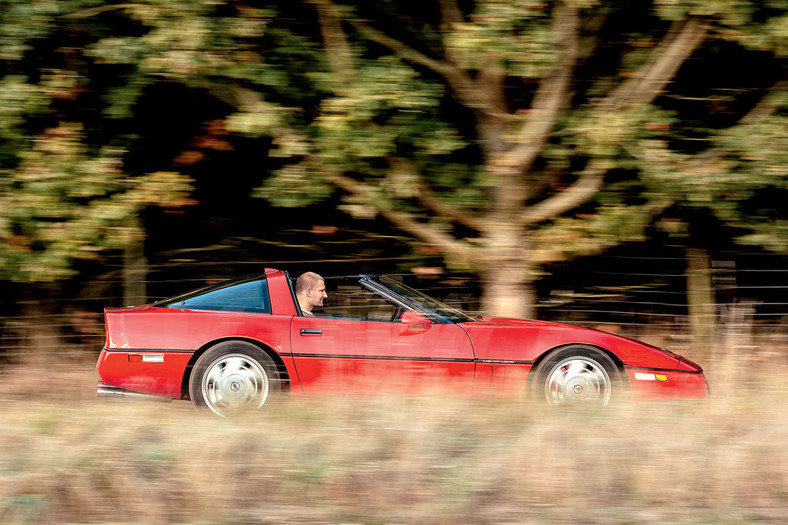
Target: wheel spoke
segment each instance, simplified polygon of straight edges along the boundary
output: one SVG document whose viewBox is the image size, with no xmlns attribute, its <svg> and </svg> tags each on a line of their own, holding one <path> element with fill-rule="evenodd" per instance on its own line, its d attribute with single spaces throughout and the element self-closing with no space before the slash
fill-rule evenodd
<svg viewBox="0 0 788 525">
<path fill-rule="evenodd" d="M 594 402 L 606 405 L 610 398 L 612 391 L 612 383 L 604 367 L 599 363 L 590 357 L 577 356 L 564 359 L 554 366 L 547 376 L 545 383 L 545 394 L 547 401 L 551 404 L 566 404 Z"/>
<path fill-rule="evenodd" d="M 222 368 L 223 374 L 227 375 L 244 369 L 247 362 L 246 360 L 239 357 L 233 357 L 222 361 Z"/>
<path fill-rule="evenodd" d="M 264 369 L 254 360 L 242 354 L 230 354 L 217 359 L 206 368 L 201 385 L 203 397 L 206 403 L 211 410 L 221 415 L 225 413 L 248 407 L 258 407 L 263 405 L 267 398 L 269 390 L 269 379 Z"/>
<path fill-rule="evenodd" d="M 571 361 L 567 367 L 565 367 L 566 375 L 572 377 L 585 373 L 588 369 L 587 363 L 577 360 L 573 360 L 575 361 Z"/>
<path fill-rule="evenodd" d="M 223 375 L 223 371 L 222 367 L 218 366 L 214 366 L 209 369 L 206 373 L 204 382 L 212 388 L 218 383 L 219 383 Z"/>
</svg>

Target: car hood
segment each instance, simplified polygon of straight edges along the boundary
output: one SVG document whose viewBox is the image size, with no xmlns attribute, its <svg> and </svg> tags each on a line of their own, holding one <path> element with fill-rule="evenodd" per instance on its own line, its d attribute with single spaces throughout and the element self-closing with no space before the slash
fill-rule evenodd
<svg viewBox="0 0 788 525">
<path fill-rule="evenodd" d="M 466 324 L 462 326 L 468 326 L 471 324 L 477 326 L 511 326 L 544 327 L 551 327 L 555 326 L 566 327 L 572 327 L 574 326 L 552 322 L 524 319 L 502 318 L 486 318 L 479 318 L 472 323 Z M 576 328 L 582 328 L 580 327 L 573 327 Z"/>
<path fill-rule="evenodd" d="M 558 323 L 542 321 L 504 318 L 485 318 L 474 322 L 464 323 L 460 325 L 470 337 L 477 359 L 498 361 L 533 362 L 546 352 L 556 348 L 574 344 L 593 346 L 607 350 L 626 366 L 650 368 L 677 369 L 681 361 L 680 357 L 664 349 L 624 337 L 593 329 Z"/>
</svg>

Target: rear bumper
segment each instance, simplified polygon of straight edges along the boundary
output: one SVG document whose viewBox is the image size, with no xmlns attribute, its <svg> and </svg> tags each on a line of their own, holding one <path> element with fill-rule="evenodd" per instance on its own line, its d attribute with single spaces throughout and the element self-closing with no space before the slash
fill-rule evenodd
<svg viewBox="0 0 788 525">
<path fill-rule="evenodd" d="M 99 380 L 114 387 L 133 392 L 165 397 L 173 399 L 180 399 L 182 394 L 182 387 L 185 371 L 193 355 L 191 351 L 135 349 L 105 349 L 101 352 L 96 365 Z"/>
<path fill-rule="evenodd" d="M 167 402 L 173 401 L 169 398 L 155 395 L 146 394 L 124 389 L 116 386 L 110 385 L 99 380 L 97 384 L 97 398 L 129 398 L 154 401 Z"/>
</svg>

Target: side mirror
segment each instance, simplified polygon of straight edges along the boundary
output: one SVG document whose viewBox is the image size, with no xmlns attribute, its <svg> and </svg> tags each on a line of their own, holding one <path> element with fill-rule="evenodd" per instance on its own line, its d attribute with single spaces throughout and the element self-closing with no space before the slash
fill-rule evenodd
<svg viewBox="0 0 788 525">
<path fill-rule="evenodd" d="M 405 310 L 401 316 L 401 324 L 431 324 L 431 322 L 428 318 L 421 314 L 411 310 Z"/>
</svg>

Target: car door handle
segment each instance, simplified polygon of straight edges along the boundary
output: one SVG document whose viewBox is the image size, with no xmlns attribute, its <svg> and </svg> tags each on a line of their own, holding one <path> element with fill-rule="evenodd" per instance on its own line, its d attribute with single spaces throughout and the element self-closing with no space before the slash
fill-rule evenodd
<svg viewBox="0 0 788 525">
<path fill-rule="evenodd" d="M 323 334 L 321 329 L 309 328 L 304 328 L 300 329 L 300 331 L 301 336 L 308 335 L 319 335 Z"/>
</svg>

